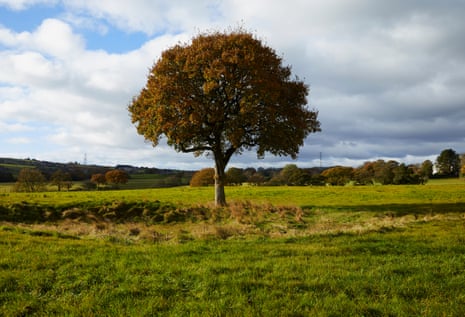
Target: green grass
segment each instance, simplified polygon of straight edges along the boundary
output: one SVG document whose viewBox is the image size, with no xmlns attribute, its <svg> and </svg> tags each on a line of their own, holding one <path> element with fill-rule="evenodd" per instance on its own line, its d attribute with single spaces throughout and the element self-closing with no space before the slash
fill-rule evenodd
<svg viewBox="0 0 465 317">
<path fill-rule="evenodd" d="M 121 188 L 126 189 L 137 189 L 152 188 L 159 184 L 160 181 L 164 179 L 164 175 L 152 174 L 141 174 L 139 175 L 135 174 L 137 175 L 132 175 L 127 184 L 123 185 L 121 185 Z"/>
<path fill-rule="evenodd" d="M 459 177 L 461 178 L 449 178 L 431 179 L 429 180 L 426 185 L 456 185 L 465 184 L 465 178 L 463 177 Z"/>
<path fill-rule="evenodd" d="M 90 192 L 0 193 L 0 213 L 12 211 L 24 216 L 31 212 L 30 222 L 11 221 L 0 223 L 0 316 L 337 316 L 465 316 L 465 194 L 465 184 L 445 185 L 424 186 L 312 187 L 227 187 L 226 192 L 230 208 L 218 210 L 201 206 L 212 206 L 213 188 L 176 188 Z M 159 220 L 149 222 L 146 218 L 125 220 L 124 213 L 135 208 L 144 208 L 145 213 L 165 212 Z M 74 217 L 42 222 L 33 215 L 61 209 L 62 216 L 74 213 Z M 107 214 L 99 219 L 100 212 Z"/>
<path fill-rule="evenodd" d="M 462 290 L 465 280 L 465 267 L 464 220 L 418 223 L 403 229 L 356 234 L 323 234 L 297 238 L 278 239 L 260 238 L 206 241 L 198 240 L 180 244 L 133 244 L 107 240 L 76 240 L 50 235 L 41 236 L 9 227 L 0 229 L 0 315 L 7 316 L 29 315 L 34 316 L 66 315 L 73 316 L 322 316 L 463 316 L 465 312 L 465 295 Z"/>
<path fill-rule="evenodd" d="M 462 184 L 421 186 L 423 185 L 362 186 L 334 187 L 261 187 L 246 186 L 226 187 L 226 196 L 229 201 L 246 200 L 258 203 L 269 203 L 280 205 L 311 206 L 317 207 L 326 206 L 371 206 L 393 204 L 411 205 L 416 204 L 446 204 L 465 203 L 465 182 Z M 0 204 L 6 204 L 24 201 L 41 204 L 77 204 L 89 201 L 99 202 L 119 200 L 130 201 L 158 201 L 180 204 L 205 204 L 213 201 L 214 191 L 213 187 L 193 188 L 187 186 L 182 187 L 151 189 L 104 191 L 58 192 L 24 193 L 16 193 L 12 192 L 0 194 Z"/>
<path fill-rule="evenodd" d="M 186 175 L 182 175 L 179 179 L 175 174 L 132 174 L 127 184 L 120 185 L 119 187 L 122 189 L 145 189 L 165 187 L 179 186 L 181 184 L 188 185 L 191 177 L 190 174 Z M 174 180 L 171 178 L 175 178 Z"/>
</svg>

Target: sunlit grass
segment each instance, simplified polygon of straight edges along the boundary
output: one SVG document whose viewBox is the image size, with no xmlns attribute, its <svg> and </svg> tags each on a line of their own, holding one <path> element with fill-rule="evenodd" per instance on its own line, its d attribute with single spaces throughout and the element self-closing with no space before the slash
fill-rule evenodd
<svg viewBox="0 0 465 317">
<path fill-rule="evenodd" d="M 260 203 L 269 203 L 281 205 L 288 204 L 299 206 L 345 206 L 391 204 L 445 203 L 465 202 L 465 182 L 461 184 L 420 186 L 422 185 L 365 186 L 329 187 L 287 187 L 283 186 L 275 187 L 239 186 L 225 188 L 228 201 L 245 200 Z M 64 192 L 16 193 L 12 192 L 0 194 L 0 204 L 5 204 L 23 201 L 42 204 L 63 204 L 120 200 L 131 201 L 158 201 L 180 204 L 205 204 L 213 201 L 214 191 L 212 187 L 186 187 L 181 187 L 150 189 L 128 190 L 90 191 Z"/>
<path fill-rule="evenodd" d="M 463 177 L 459 177 L 461 178 L 447 178 L 431 179 L 428 181 L 426 185 L 460 185 L 465 184 L 465 178 Z"/>
<path fill-rule="evenodd" d="M 57 315 L 80 316 L 338 316 L 461 316 L 465 314 L 465 296 L 462 289 L 465 284 L 465 185 L 335 187 L 226 187 L 230 207 L 216 210 L 212 205 L 213 188 L 197 188 L 183 187 L 163 189 L 80 192 L 0 193 L 0 211 L 25 216 L 32 213 L 26 222 L 14 221 L 0 223 L 0 316 L 44 316 Z M 161 218 L 125 218 L 125 212 L 141 207 L 147 215 L 162 211 Z M 43 219 L 43 213 L 54 213 L 61 217 Z"/>
</svg>

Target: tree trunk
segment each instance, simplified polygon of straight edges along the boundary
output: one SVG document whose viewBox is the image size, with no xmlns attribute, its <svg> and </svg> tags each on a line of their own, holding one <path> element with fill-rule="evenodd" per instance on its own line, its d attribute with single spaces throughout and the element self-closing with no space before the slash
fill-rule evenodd
<svg viewBox="0 0 465 317">
<path fill-rule="evenodd" d="M 226 200 L 224 188 L 225 182 L 225 165 L 221 160 L 217 159 L 215 159 L 215 205 L 218 206 L 226 206 Z"/>
</svg>

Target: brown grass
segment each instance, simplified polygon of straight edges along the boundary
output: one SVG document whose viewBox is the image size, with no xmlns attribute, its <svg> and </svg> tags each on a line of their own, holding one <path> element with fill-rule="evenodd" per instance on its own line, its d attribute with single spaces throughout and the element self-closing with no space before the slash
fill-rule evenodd
<svg viewBox="0 0 465 317">
<path fill-rule="evenodd" d="M 318 209 L 304 209 L 294 206 L 276 206 L 269 204 L 258 205 L 246 200 L 242 202 L 233 202 L 226 208 L 206 207 L 211 208 L 211 217 L 203 220 L 153 224 L 129 222 L 123 223 L 118 223 L 103 219 L 98 219 L 77 209 L 70 209 L 66 218 L 57 222 L 51 223 L 27 224 L 2 222 L 0 226 L 16 227 L 20 230 L 35 232 L 53 232 L 82 239 L 107 239 L 132 243 L 144 242 L 153 243 L 181 243 L 195 239 L 217 239 L 221 240 L 248 236 L 291 237 L 324 234 L 333 234 L 346 233 L 359 234 L 367 232 L 407 228 L 411 224 L 436 220 L 461 220 L 465 217 L 465 213 L 450 213 L 415 215 L 411 214 L 397 216 L 392 212 L 388 211 L 382 212 L 332 210 Z"/>
</svg>

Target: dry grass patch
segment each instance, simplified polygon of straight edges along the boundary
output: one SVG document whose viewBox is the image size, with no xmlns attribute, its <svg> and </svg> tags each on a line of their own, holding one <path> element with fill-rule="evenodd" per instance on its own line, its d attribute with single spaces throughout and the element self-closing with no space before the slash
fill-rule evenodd
<svg viewBox="0 0 465 317">
<path fill-rule="evenodd" d="M 259 204 L 248 201 L 232 201 L 227 207 L 217 208 L 211 205 L 199 205 L 168 210 L 166 215 L 157 223 L 138 221 L 123 221 L 119 222 L 96 216 L 82 209 L 72 208 L 64 211 L 62 220 L 52 222 L 28 224 L 3 222 L 4 225 L 13 226 L 31 232 L 48 234 L 54 232 L 59 235 L 70 236 L 81 239 L 103 239 L 113 241 L 122 241 L 126 243 L 182 243 L 193 240 L 221 240 L 251 236 L 276 237 L 296 237 L 313 235 L 346 233 L 359 234 L 370 232 L 379 232 L 407 228 L 414 223 L 447 220 L 464 220 L 465 212 L 423 213 L 396 213 L 395 210 L 360 211 L 324 208 L 309 208 L 303 209 L 296 206 L 277 206 L 269 203 Z"/>
</svg>

